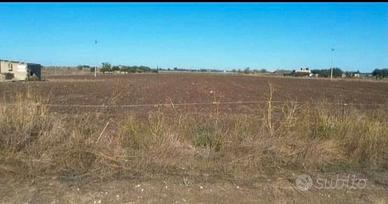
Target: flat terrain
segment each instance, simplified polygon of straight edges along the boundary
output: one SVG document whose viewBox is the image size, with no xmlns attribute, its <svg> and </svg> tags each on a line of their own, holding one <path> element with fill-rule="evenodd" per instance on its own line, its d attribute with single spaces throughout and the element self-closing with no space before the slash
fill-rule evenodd
<svg viewBox="0 0 388 204">
<path fill-rule="evenodd" d="M 171 159 L 171 167 L 165 171 L 146 169 L 144 175 L 134 175 L 115 178 L 81 177 L 84 175 L 58 174 L 21 178 L 12 175 L 17 169 L 19 163 L 11 161 L 31 161 L 23 158 L 30 154 L 30 149 L 26 147 L 22 156 L 13 158 L 5 153 L 2 161 L 11 160 L 0 164 L 0 203 L 380 203 L 388 203 L 388 176 L 386 168 L 379 172 L 358 172 L 368 178 L 367 189 L 313 189 L 305 191 L 295 188 L 295 179 L 305 169 L 293 167 L 301 160 L 313 162 L 327 159 L 328 163 L 337 161 L 337 146 L 329 136 L 318 139 L 308 138 L 308 142 L 293 138 L 306 131 L 272 137 L 257 137 L 265 134 L 266 126 L 255 125 L 241 127 L 241 133 L 237 131 L 240 126 L 236 126 L 236 138 L 242 143 L 213 157 L 206 156 L 206 148 L 199 146 L 194 148 L 191 143 L 186 141 L 191 149 L 173 140 L 166 140 L 172 146 L 161 144 L 162 152 L 155 151 L 152 158 L 145 156 L 144 161 L 166 158 L 162 163 Z M 388 83 L 380 81 L 315 79 L 226 74 L 204 74 L 163 73 L 154 74 L 101 75 L 96 78 L 90 75 L 47 75 L 45 81 L 0 83 L 0 103 L 13 103 L 18 93 L 28 94 L 41 97 L 55 116 L 43 121 L 49 122 L 57 117 L 56 113 L 71 115 L 68 119 L 82 112 L 102 112 L 114 117 L 131 112 L 145 114 L 158 109 L 157 103 L 168 109 L 178 109 L 184 112 L 197 112 L 205 114 L 214 110 L 215 102 L 221 103 L 218 108 L 228 117 L 232 115 L 256 114 L 253 108 L 266 103 L 269 97 L 269 85 L 274 89 L 272 101 L 276 103 L 296 102 L 301 104 L 314 103 L 325 103 L 337 107 L 346 104 L 366 112 L 373 110 L 386 111 L 388 106 Z M 79 141 L 71 138 L 77 133 L 72 126 L 60 126 L 64 120 L 48 125 L 45 130 L 48 134 L 40 134 L 41 138 L 54 134 L 65 135 L 57 140 L 69 145 L 61 150 L 80 152 L 90 144 L 84 141 L 93 140 L 91 144 L 102 149 L 103 159 L 96 161 L 94 169 L 100 170 L 98 166 L 121 158 L 120 145 L 110 138 L 118 138 L 119 133 L 113 131 L 119 123 L 106 123 L 106 117 L 104 113 L 102 117 L 81 124 L 72 124 L 80 130 L 90 124 L 92 138 L 83 137 Z M 255 161 L 257 155 L 264 155 L 266 160 L 259 160 L 251 166 L 252 174 L 229 175 L 228 173 L 212 175 L 208 173 L 225 170 L 216 161 L 231 152 L 235 159 L 230 163 L 246 158 L 241 163 Z M 355 134 L 376 133 L 376 140 L 365 135 L 368 141 L 378 141 L 374 143 L 363 142 L 359 149 L 370 147 L 369 152 L 380 150 L 379 141 L 383 141 L 380 126 L 387 123 L 376 121 L 369 126 L 365 125 L 364 131 L 357 132 L 359 126 L 349 126 L 350 137 Z M 176 167 L 187 160 L 197 161 L 201 164 L 197 174 L 174 174 Z M 291 167 L 283 170 L 281 166 L 276 166 L 264 173 L 258 169 L 263 161 L 279 161 L 275 158 L 285 159 L 284 165 Z M 39 162 L 59 165 L 54 158 L 66 158 L 56 155 L 50 160 L 31 150 L 32 154 L 36 155 L 30 163 Z M 29 131 L 23 132 L 14 127 L 29 126 L 27 122 L 19 126 L 11 124 L 8 131 L 11 136 L 33 132 Z M 53 145 L 59 145 L 50 141 L 41 140 L 49 145 L 40 151 L 49 154 Z M 149 126 L 141 126 L 146 133 L 158 121 L 150 120 Z M 249 135 L 251 131 L 254 139 L 245 141 L 240 135 Z M 227 130 L 221 134 L 233 134 L 232 126 L 225 125 Z M 171 135 L 169 131 L 181 134 L 173 125 L 168 130 L 166 135 Z M 52 131 L 51 125 L 57 125 L 62 130 Z M 70 157 L 64 161 L 77 161 L 76 157 Z M 300 147 L 307 147 L 306 152 L 311 154 L 304 154 Z M 174 155 L 174 148 L 184 153 Z M 198 124 L 194 124 L 189 121 L 186 129 Z M 381 158 L 382 150 L 373 156 Z M 350 168 L 349 172 L 341 171 L 343 175 L 352 172 Z M 361 119 L 354 124 L 364 124 Z M 263 144 L 259 143 L 256 138 L 261 138 Z M 100 123 L 95 129 L 95 120 Z M 346 159 L 352 157 L 344 153 Z M 9 116 L 4 116 L 7 123 Z M 210 117 L 206 122 L 213 122 Z M 254 146 L 257 141 L 261 146 Z M 71 149 L 78 144 L 79 148 Z M 232 167 L 228 172 L 234 172 Z M 320 146 L 320 142 L 327 142 Z M 247 123 L 248 119 L 241 123 Z M 51 168 L 41 168 L 47 170 Z"/>
<path fill-rule="evenodd" d="M 95 110 L 94 105 L 118 106 L 120 107 L 111 107 L 112 112 L 115 109 L 137 111 L 143 111 L 152 109 L 154 104 L 175 104 L 175 107 L 193 110 L 200 110 L 205 108 L 215 101 L 220 102 L 227 102 L 220 107 L 225 111 L 243 113 L 250 113 L 249 106 L 266 101 L 268 97 L 269 83 L 274 88 L 273 101 L 278 102 L 296 101 L 302 103 L 317 103 L 321 102 L 352 105 L 362 109 L 371 109 L 376 108 L 378 104 L 388 104 L 388 83 L 384 82 L 356 80 L 335 80 L 274 77 L 267 77 L 225 74 L 175 74 L 132 74 L 120 76 L 105 75 L 95 78 L 89 75 L 61 76 L 47 76 L 46 81 L 25 83 L 21 82 L 7 83 L 0 83 L 0 101 L 6 101 L 17 92 L 24 92 L 29 91 L 49 99 L 48 103 L 63 106 L 53 107 L 56 111 L 75 109 L 78 111 Z M 70 109 L 66 106 L 72 106 Z"/>
<path fill-rule="evenodd" d="M 82 204 L 91 203 L 232 203 L 307 203 L 336 203 L 340 204 L 349 203 L 370 203 L 383 204 L 387 203 L 388 197 L 387 189 L 381 186 L 368 183 L 368 188 L 360 190 L 351 190 L 347 189 L 335 190 L 320 190 L 314 189 L 309 191 L 303 192 L 296 189 L 293 182 L 281 177 L 271 178 L 264 178 L 258 182 L 237 182 L 213 179 L 205 180 L 204 176 L 198 180 L 192 178 L 180 177 L 163 177 L 165 178 L 143 179 L 134 179 L 102 181 L 79 182 L 75 181 L 62 181 L 56 178 L 48 179 L 39 179 L 29 182 L 8 181 L 3 183 L 0 187 L 0 203 L 35 203 L 39 204 L 54 203 L 78 203 Z"/>
</svg>

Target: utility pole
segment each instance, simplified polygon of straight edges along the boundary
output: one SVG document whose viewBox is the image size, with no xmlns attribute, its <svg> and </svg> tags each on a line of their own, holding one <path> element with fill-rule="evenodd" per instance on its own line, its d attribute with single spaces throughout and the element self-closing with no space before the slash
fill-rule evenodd
<svg viewBox="0 0 388 204">
<path fill-rule="evenodd" d="M 333 48 L 331 48 L 331 72 L 330 77 L 331 81 L 333 77 L 333 57 L 335 49 Z"/>
<path fill-rule="evenodd" d="M 94 70 L 95 79 L 97 76 L 97 66 L 99 65 L 97 65 Z M 97 48 L 97 43 L 98 43 L 96 39 L 94 43 L 96 46 Z"/>
</svg>

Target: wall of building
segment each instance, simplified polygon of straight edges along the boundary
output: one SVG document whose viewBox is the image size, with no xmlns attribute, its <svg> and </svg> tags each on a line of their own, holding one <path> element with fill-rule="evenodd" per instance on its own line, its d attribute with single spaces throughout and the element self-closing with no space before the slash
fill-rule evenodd
<svg viewBox="0 0 388 204">
<path fill-rule="evenodd" d="M 8 73 L 14 69 L 14 66 L 15 68 L 17 64 L 16 62 L 6 61 L 0 61 L 0 73 Z"/>
<path fill-rule="evenodd" d="M 42 66 L 40 64 L 28 63 L 27 64 L 27 70 L 28 72 L 27 77 L 29 78 L 33 77 L 37 77 L 37 79 L 41 80 L 41 72 Z"/>
<path fill-rule="evenodd" d="M 27 78 L 27 65 L 25 64 L 17 64 L 16 66 L 16 70 L 15 68 L 13 72 L 14 74 L 14 78 L 15 76 L 14 80 L 26 80 Z"/>
<path fill-rule="evenodd" d="M 12 61 L 0 61 L 0 74 L 5 75 L 3 74 L 9 73 L 13 74 L 14 78 L 11 80 L 26 80 L 27 78 L 27 64 L 23 63 L 16 62 Z"/>
</svg>

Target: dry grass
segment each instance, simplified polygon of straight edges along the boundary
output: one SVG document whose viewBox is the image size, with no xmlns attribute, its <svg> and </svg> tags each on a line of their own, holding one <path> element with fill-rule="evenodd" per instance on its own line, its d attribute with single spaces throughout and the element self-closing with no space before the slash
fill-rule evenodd
<svg viewBox="0 0 388 204">
<path fill-rule="evenodd" d="M 387 118 L 383 114 L 362 112 L 350 107 L 332 107 L 325 105 L 302 105 L 290 103 L 276 105 L 269 102 L 265 106 L 257 108 L 258 114 L 254 116 L 240 115 L 225 115 L 216 111 L 206 116 L 187 113 L 174 112 L 167 115 L 162 109 L 151 113 L 147 119 L 130 115 L 122 121 L 110 121 L 98 118 L 95 114 L 80 114 L 73 117 L 53 114 L 43 105 L 42 99 L 21 96 L 16 97 L 14 105 L 0 105 L 0 174 L 8 175 L 29 176 L 55 175 L 66 176 L 83 175 L 103 178 L 107 177 L 158 173 L 163 174 L 199 174 L 204 173 L 239 176 L 254 175 L 264 172 L 272 172 L 292 170 L 322 171 L 364 169 L 375 170 L 388 168 L 387 158 L 388 134 Z"/>
</svg>

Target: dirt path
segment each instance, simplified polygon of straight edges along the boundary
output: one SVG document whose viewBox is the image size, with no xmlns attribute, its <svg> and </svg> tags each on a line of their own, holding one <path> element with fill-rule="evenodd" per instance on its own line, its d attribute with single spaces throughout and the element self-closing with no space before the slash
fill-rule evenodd
<svg viewBox="0 0 388 204">
<path fill-rule="evenodd" d="M 262 178 L 254 182 L 233 181 L 222 179 L 197 179 L 189 177 L 182 177 L 170 176 L 162 178 L 134 179 L 127 178 L 127 179 L 104 181 L 91 180 L 87 181 L 80 181 L 76 179 L 52 178 L 43 178 L 31 180 L 18 181 L 3 178 L 0 182 L 2 184 L 0 188 L 0 203 L 7 203 L 108 203 L 377 203 L 382 204 L 388 202 L 388 188 L 381 185 L 377 185 L 371 181 L 365 189 L 336 189 L 332 190 L 324 189 L 319 190 L 312 188 L 306 191 L 302 191 L 296 186 L 293 178 L 280 177 Z"/>
</svg>

